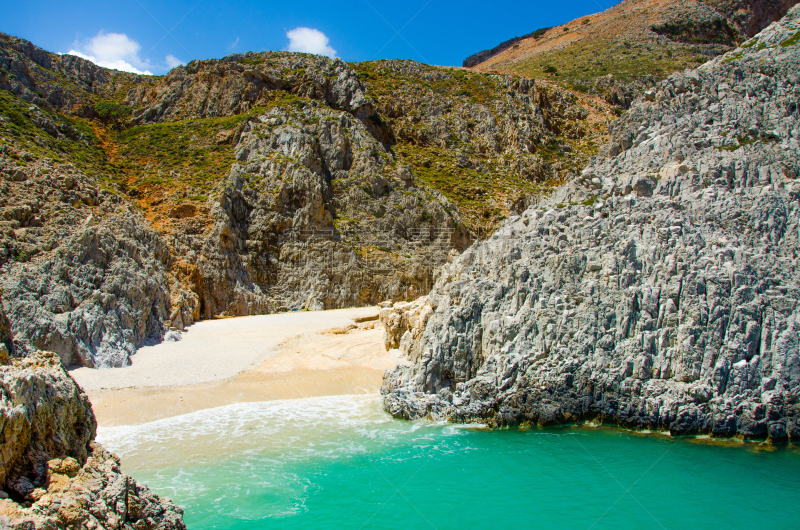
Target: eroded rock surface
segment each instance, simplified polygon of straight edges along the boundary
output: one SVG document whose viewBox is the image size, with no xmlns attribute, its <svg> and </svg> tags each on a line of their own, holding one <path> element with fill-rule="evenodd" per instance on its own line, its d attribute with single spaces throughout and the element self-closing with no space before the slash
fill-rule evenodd
<svg viewBox="0 0 800 530">
<path fill-rule="evenodd" d="M 477 243 L 448 267 L 426 301 L 433 309 L 423 333 L 407 349 L 415 365 L 386 373 L 383 389 L 386 409 L 397 417 L 414 418 L 428 416 L 503 425 L 523 423 L 552 424 L 599 420 L 636 428 L 667 429 L 674 434 L 704 433 L 775 441 L 800 440 L 800 375 L 798 255 L 800 216 L 798 81 L 800 8 L 795 6 L 786 17 L 734 51 L 695 70 L 672 76 L 638 102 L 614 127 L 609 159 L 596 159 L 576 181 L 558 191 L 554 197 L 512 219 L 486 242 Z"/>
<path fill-rule="evenodd" d="M 371 135 L 366 125 L 350 113 L 319 106 L 293 110 L 276 108 L 245 125 L 236 148 L 237 160 L 213 214 L 217 220 L 205 240 L 176 236 L 186 246 L 178 247 L 181 254 L 197 258 L 198 291 L 203 297 L 203 315 L 230 314 L 252 314 L 287 308 L 327 309 L 375 303 L 379 299 L 401 297 L 408 289 L 430 289 L 435 268 L 448 259 L 450 249 L 464 249 L 472 238 L 456 209 L 444 196 L 419 184 L 410 169 L 395 164 L 388 149 Z"/>
<path fill-rule="evenodd" d="M 411 352 L 411 346 L 419 342 L 428 320 L 432 312 L 432 308 L 428 301 L 428 296 L 423 296 L 412 301 L 395 303 L 383 302 L 378 316 L 384 327 L 384 344 L 387 350 L 399 348 L 404 355 L 409 356 Z"/>
<path fill-rule="evenodd" d="M 134 114 L 134 121 L 140 123 L 180 119 L 226 116 L 243 113 L 254 107 L 268 103 L 275 94 L 280 91 L 320 101 L 331 108 L 351 113 L 360 118 L 372 115 L 375 111 L 355 72 L 340 59 L 330 59 L 320 56 L 279 52 L 250 53 L 244 54 L 233 54 L 221 60 L 193 61 L 187 65 L 174 68 L 156 88 L 145 86 L 132 90 L 126 100 L 132 105 L 141 108 Z"/>
<path fill-rule="evenodd" d="M 162 499 L 120 471 L 119 459 L 94 442 L 96 421 L 87 397 L 63 368 L 57 354 L 47 352 L 37 352 L 23 359 L 5 359 L 0 367 L 0 527 L 12 529 L 120 528 L 129 529 L 184 529 L 182 510 L 167 499 Z"/>
<path fill-rule="evenodd" d="M 12 327 L 18 356 L 36 350 L 57 351 L 65 364 L 102 367 L 125 366 L 137 348 L 149 342 L 162 340 L 166 329 L 164 323 L 177 311 L 188 326 L 196 317 L 199 307 L 198 299 L 176 282 L 169 272 L 172 258 L 165 241 L 144 218 L 116 195 L 98 190 L 96 180 L 81 173 L 71 166 L 39 161 L 24 166 L 2 159 L 0 165 L 4 170 L 0 184 L 4 192 L 0 202 L 0 228 L 0 266 L 4 267 L 0 282 Z"/>
<path fill-rule="evenodd" d="M 95 436 L 96 422 L 88 398 L 65 372 L 57 355 L 45 352 L 38 352 L 34 355 L 21 359 L 6 360 L 0 367 L 0 411 L 2 418 L 0 425 L 0 450 L 2 454 L 0 473 L 0 487 L 21 499 L 26 497 L 36 487 L 40 487 L 47 482 L 46 462 L 52 458 L 69 456 L 82 463 L 86 460 L 89 443 Z"/>
<path fill-rule="evenodd" d="M 5 528 L 18 530 L 83 528 L 92 529 L 115 528 L 130 530 L 150 529 L 181 530 L 186 528 L 182 520 L 183 510 L 169 499 L 156 496 L 149 489 L 121 471 L 119 459 L 92 441 L 84 466 L 71 457 L 52 459 L 46 463 L 48 482 L 46 487 L 38 488 L 33 491 L 27 504 L 19 504 L 10 499 L 0 500 L 0 523 Z"/>
</svg>

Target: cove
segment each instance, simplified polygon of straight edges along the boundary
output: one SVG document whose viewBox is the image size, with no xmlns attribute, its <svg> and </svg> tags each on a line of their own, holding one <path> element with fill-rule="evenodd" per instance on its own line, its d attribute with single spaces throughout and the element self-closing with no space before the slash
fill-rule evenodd
<svg viewBox="0 0 800 530">
<path fill-rule="evenodd" d="M 610 428 L 588 428 L 491 430 L 448 424 L 394 420 L 381 410 L 380 396 L 340 396 L 230 405 L 140 425 L 100 428 L 98 438 L 108 449 L 120 455 L 128 473 L 185 508 L 185 519 L 189 529 L 340 528 L 493 528 L 520 527 L 614 528 L 756 527 L 794 528 L 800 515 L 800 447 L 778 447 L 628 432 Z"/>
</svg>

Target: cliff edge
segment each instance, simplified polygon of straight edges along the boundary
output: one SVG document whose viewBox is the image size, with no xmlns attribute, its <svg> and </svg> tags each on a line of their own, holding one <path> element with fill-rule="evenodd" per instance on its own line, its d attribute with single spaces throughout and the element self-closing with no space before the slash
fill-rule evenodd
<svg viewBox="0 0 800 530">
<path fill-rule="evenodd" d="M 635 428 L 781 442 L 800 440 L 800 372 L 798 259 L 800 224 L 798 77 L 800 57 L 800 7 L 793 7 L 785 17 L 733 51 L 696 69 L 673 75 L 643 96 L 612 128 L 612 143 L 576 180 L 506 224 L 487 241 L 475 244 L 445 270 L 426 301 L 383 309 L 382 318 L 389 323 L 387 343 L 399 345 L 415 363 L 384 375 L 385 410 L 404 418 L 434 417 L 501 425 L 528 423 L 543 425 L 599 421 Z"/>
<path fill-rule="evenodd" d="M 58 354 L 39 351 L 21 359 L 11 359 L 5 352 L 5 343 L 0 352 L 0 527 L 12 529 L 120 528 L 125 529 L 185 529 L 182 519 L 182 510 L 168 499 L 162 499 L 121 471 L 119 459 L 95 442 L 96 420 L 87 397 L 64 369 Z M 0 323 L 7 321 L 0 307 Z"/>
</svg>

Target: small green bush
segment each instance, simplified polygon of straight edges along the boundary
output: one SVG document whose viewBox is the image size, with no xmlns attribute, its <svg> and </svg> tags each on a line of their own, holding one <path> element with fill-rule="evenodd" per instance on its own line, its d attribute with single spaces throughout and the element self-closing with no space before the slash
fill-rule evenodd
<svg viewBox="0 0 800 530">
<path fill-rule="evenodd" d="M 132 112 L 131 107 L 117 103 L 108 101 L 100 102 L 95 105 L 95 112 L 99 118 L 105 121 L 120 121 L 130 116 Z"/>
<path fill-rule="evenodd" d="M 542 37 L 549 29 L 552 29 L 552 27 L 545 27 L 537 30 L 531 33 L 530 36 L 536 39 L 538 39 Z"/>
</svg>

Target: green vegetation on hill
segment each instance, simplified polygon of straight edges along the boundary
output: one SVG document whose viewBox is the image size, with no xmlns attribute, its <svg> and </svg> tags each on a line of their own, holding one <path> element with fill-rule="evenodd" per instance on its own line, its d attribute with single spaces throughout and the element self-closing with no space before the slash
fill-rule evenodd
<svg viewBox="0 0 800 530">
<path fill-rule="evenodd" d="M 379 100 L 400 95 L 397 90 L 427 90 L 433 94 L 447 98 L 461 98 L 462 102 L 481 104 L 487 104 L 502 97 L 500 85 L 492 74 L 482 74 L 459 69 L 443 69 L 410 62 L 412 72 L 407 72 L 387 66 L 388 61 L 371 61 L 350 64 L 352 68 L 358 73 L 359 79 L 367 85 L 369 95 Z"/>
<path fill-rule="evenodd" d="M 72 163 L 89 174 L 98 175 L 116 174 L 119 170 L 109 163 L 105 152 L 101 147 L 92 122 L 76 116 L 70 116 L 33 106 L 5 90 L 0 90 L 0 149 L 17 162 L 24 165 L 25 161 L 19 153 L 27 153 L 27 158 L 49 158 L 58 163 Z"/>
<path fill-rule="evenodd" d="M 131 107 L 112 101 L 103 101 L 96 104 L 94 107 L 95 112 L 99 118 L 105 121 L 112 121 L 116 122 L 128 118 L 131 114 Z"/>
<path fill-rule="evenodd" d="M 628 0 L 599 13 L 578 19 L 551 29 L 535 39 L 527 38 L 495 55 L 484 58 L 473 67 L 478 71 L 512 73 L 536 79 L 545 79 L 573 89 L 603 97 L 609 103 L 626 109 L 642 91 L 675 72 L 696 67 L 712 58 L 731 50 L 774 20 L 780 18 L 792 3 L 776 2 L 770 4 L 723 0 L 706 0 L 688 3 L 675 0 Z"/>
<path fill-rule="evenodd" d="M 232 143 L 236 128 L 247 116 L 237 116 L 228 118 L 208 118 L 137 126 L 120 132 L 112 138 L 118 149 L 117 165 L 124 170 L 127 185 L 140 191 L 159 185 L 167 185 L 173 188 L 190 187 L 198 191 L 194 195 L 204 195 L 211 191 L 222 176 L 226 174 L 234 161 Z"/>
<path fill-rule="evenodd" d="M 126 186 L 140 195 L 160 187 L 172 194 L 188 198 L 197 197 L 204 201 L 223 177 L 227 175 L 234 161 L 234 149 L 236 136 L 247 121 L 276 107 L 287 109 L 299 114 L 312 100 L 276 90 L 266 105 L 252 108 L 248 112 L 231 116 L 212 118 L 199 118 L 134 126 L 109 135 L 116 153 L 115 161 Z"/>
<path fill-rule="evenodd" d="M 314 109 L 325 102 L 325 85 L 337 81 L 335 63 L 315 57 L 283 52 L 232 56 L 225 61 L 225 75 L 217 73 L 218 61 L 196 61 L 187 65 L 180 81 L 197 87 L 169 105 L 171 113 L 145 118 L 148 108 L 158 108 L 160 89 L 176 82 L 175 77 L 144 77 L 98 69 L 98 89 L 90 91 L 65 70 L 48 76 L 49 70 L 31 65 L 31 78 L 44 95 L 68 91 L 72 102 L 65 110 L 47 110 L 48 104 L 33 105 L 5 90 L 0 91 L 0 140 L 17 159 L 20 152 L 73 164 L 85 173 L 95 175 L 105 189 L 128 196 L 145 211 L 151 221 L 169 216 L 169 209 L 178 203 L 203 203 L 214 194 L 235 161 L 234 145 L 246 122 L 277 107 L 308 125 L 320 119 Z M 419 183 L 440 192 L 461 209 L 463 219 L 472 230 L 488 234 L 505 217 L 523 208 L 528 201 L 578 172 L 603 142 L 605 120 L 589 124 L 584 103 L 568 92 L 547 84 L 533 84 L 518 77 L 423 65 L 412 61 L 374 61 L 351 65 L 378 111 L 365 119 L 394 155 L 385 170 L 390 177 L 403 165 L 411 168 Z M 278 79 L 280 88 L 264 90 L 247 102 L 235 98 L 203 101 L 203 90 L 215 90 L 215 97 L 225 97 L 253 80 Z"/>
<path fill-rule="evenodd" d="M 423 184 L 439 191 L 460 208 L 463 217 L 470 222 L 471 227 L 485 234 L 498 222 L 506 218 L 508 213 L 507 202 L 525 204 L 526 197 L 539 195 L 546 193 L 557 185 L 558 181 L 550 179 L 539 182 L 529 180 L 511 172 L 505 171 L 497 164 L 492 164 L 484 171 L 458 167 L 447 149 L 432 147 L 421 147 L 408 144 L 397 144 L 394 149 L 399 161 L 412 167 L 414 172 Z"/>
<path fill-rule="evenodd" d="M 534 84 L 509 76 L 427 66 L 410 61 L 374 61 L 352 64 L 393 134 L 392 149 L 399 163 L 408 165 L 423 183 L 441 192 L 460 208 L 463 217 L 473 230 L 488 233 L 510 214 L 523 207 L 528 199 L 547 192 L 580 169 L 590 156 L 596 154 L 603 141 L 605 122 L 591 124 L 586 120 L 589 110 L 570 93 L 546 84 Z M 511 130 L 526 130 L 526 135 L 508 135 Z M 539 111 L 544 119 L 540 122 L 532 118 Z"/>
<path fill-rule="evenodd" d="M 589 87 L 592 79 L 610 75 L 622 80 L 631 80 L 651 75 L 657 78 L 663 77 L 673 72 L 695 67 L 707 61 L 708 57 L 691 48 L 663 49 L 651 44 L 635 44 L 623 42 L 581 42 L 566 48 L 552 51 L 546 54 L 534 55 L 515 64 L 514 71 L 520 75 L 533 78 L 544 78 L 559 82 L 577 90 L 586 91 Z"/>
</svg>

